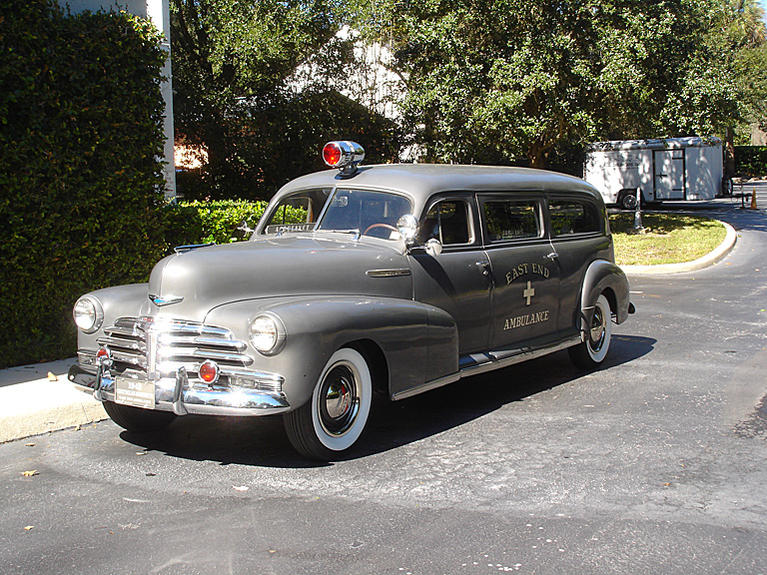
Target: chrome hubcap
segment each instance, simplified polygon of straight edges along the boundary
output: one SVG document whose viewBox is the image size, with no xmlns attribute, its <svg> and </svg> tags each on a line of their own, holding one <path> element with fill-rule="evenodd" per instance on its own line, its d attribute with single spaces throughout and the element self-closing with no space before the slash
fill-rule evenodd
<svg viewBox="0 0 767 575">
<path fill-rule="evenodd" d="M 333 366 L 327 373 L 323 381 L 322 387 L 318 396 L 320 421 L 324 430 L 331 435 L 343 435 L 352 425 L 356 417 L 359 406 L 359 399 L 357 389 L 358 378 L 355 370 L 352 365 L 346 362 L 342 362 Z"/>
<path fill-rule="evenodd" d="M 592 350 L 596 351 L 600 350 L 604 342 L 606 327 L 605 317 L 599 307 L 596 307 L 594 311 L 590 332 L 590 342 Z"/>
</svg>

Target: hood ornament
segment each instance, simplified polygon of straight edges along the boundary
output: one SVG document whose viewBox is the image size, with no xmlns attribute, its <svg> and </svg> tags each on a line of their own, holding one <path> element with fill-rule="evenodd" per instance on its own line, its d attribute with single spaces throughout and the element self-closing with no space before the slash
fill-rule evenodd
<svg viewBox="0 0 767 575">
<path fill-rule="evenodd" d="M 148 296 L 150 300 L 156 305 L 160 307 L 177 303 L 180 303 L 185 298 L 182 296 L 177 296 L 169 295 L 164 297 L 159 295 L 151 294 L 151 292 Z"/>
</svg>

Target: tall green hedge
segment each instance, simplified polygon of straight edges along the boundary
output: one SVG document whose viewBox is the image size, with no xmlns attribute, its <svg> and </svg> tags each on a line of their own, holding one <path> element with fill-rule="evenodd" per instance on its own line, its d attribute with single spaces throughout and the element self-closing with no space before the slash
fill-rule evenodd
<svg viewBox="0 0 767 575">
<path fill-rule="evenodd" d="M 737 175 L 752 177 L 764 177 L 767 173 L 767 146 L 735 146 L 735 170 Z"/>
<path fill-rule="evenodd" d="M 70 312 L 78 295 L 103 286 L 146 280 L 150 268 L 165 250 L 162 225 L 162 126 L 161 67 L 165 57 L 154 26 L 129 14 L 85 13 L 71 17 L 50 0 L 4 0 L 0 12 L 0 239 L 0 259 L 3 267 L 0 300 L 0 367 L 72 355 L 75 350 L 75 331 Z"/>
</svg>

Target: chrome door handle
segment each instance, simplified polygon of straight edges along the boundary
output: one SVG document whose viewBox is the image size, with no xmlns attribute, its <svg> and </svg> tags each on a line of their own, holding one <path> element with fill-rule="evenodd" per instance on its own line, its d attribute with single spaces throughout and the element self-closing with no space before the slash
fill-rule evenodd
<svg viewBox="0 0 767 575">
<path fill-rule="evenodd" d="M 482 270 L 482 274 L 486 276 L 489 274 L 489 262 L 483 261 L 476 261 L 475 265 Z"/>
<path fill-rule="evenodd" d="M 559 257 L 557 253 L 556 252 L 552 252 L 548 254 L 545 257 L 551 261 L 556 261 Z"/>
</svg>

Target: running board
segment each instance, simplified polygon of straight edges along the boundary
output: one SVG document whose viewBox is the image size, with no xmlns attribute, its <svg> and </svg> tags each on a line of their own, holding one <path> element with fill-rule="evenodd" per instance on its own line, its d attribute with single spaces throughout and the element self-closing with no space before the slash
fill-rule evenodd
<svg viewBox="0 0 767 575">
<path fill-rule="evenodd" d="M 466 366 L 460 368 L 458 372 L 432 380 L 415 387 L 395 393 L 390 397 L 395 401 L 411 397 L 455 382 L 463 378 L 472 376 L 503 368 L 550 354 L 577 345 L 582 341 L 580 336 L 575 336 L 546 347 L 533 349 L 527 348 L 508 350 L 491 351 L 487 353 L 475 354 L 461 358 L 460 364 Z"/>
</svg>

